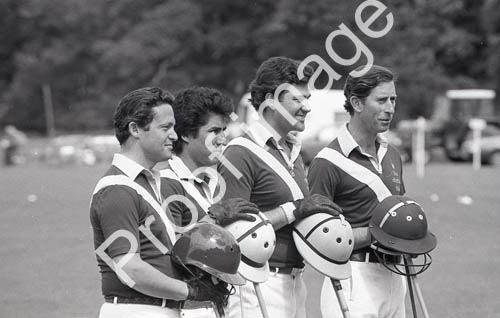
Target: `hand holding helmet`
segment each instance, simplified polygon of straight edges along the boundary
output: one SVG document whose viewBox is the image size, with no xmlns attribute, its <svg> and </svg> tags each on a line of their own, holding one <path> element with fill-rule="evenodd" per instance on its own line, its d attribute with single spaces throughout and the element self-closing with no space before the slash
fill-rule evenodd
<svg viewBox="0 0 500 318">
<path fill-rule="evenodd" d="M 188 288 L 188 295 L 187 300 L 200 301 L 215 301 L 223 295 L 229 295 L 229 290 L 227 290 L 227 284 L 221 281 L 220 280 L 218 284 L 214 284 L 214 282 L 208 274 L 204 277 L 194 279 L 187 282 Z"/>
<path fill-rule="evenodd" d="M 228 303 L 228 298 L 231 293 L 231 289 L 228 289 L 228 284 L 218 279 L 214 279 L 208 275 L 204 275 L 204 277 L 194 279 L 188 282 L 188 296 L 187 300 L 196 301 L 211 301 L 215 306 L 215 310 L 217 310 L 220 316 L 224 316 L 224 309 Z"/>
<path fill-rule="evenodd" d="M 342 213 L 342 209 L 336 204 L 330 200 L 326 197 L 319 194 L 314 194 L 309 197 L 299 200 L 295 201 L 294 204 L 296 206 L 296 210 L 293 212 L 296 220 L 300 220 L 314 214 L 319 213 L 324 213 L 329 214 L 333 216 L 338 216 Z"/>
<path fill-rule="evenodd" d="M 254 216 L 249 214 L 258 214 L 259 212 L 257 205 L 241 198 L 230 198 L 232 199 L 223 200 L 219 202 L 212 205 L 209 209 L 208 213 L 214 220 L 215 218 L 217 224 L 222 226 L 226 226 L 236 221 L 243 220 L 252 222 L 256 220 Z"/>
</svg>

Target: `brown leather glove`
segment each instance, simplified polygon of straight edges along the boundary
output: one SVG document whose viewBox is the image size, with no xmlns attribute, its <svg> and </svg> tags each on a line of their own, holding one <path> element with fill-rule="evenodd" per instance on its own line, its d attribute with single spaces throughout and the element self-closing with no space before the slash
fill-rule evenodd
<svg viewBox="0 0 500 318">
<path fill-rule="evenodd" d="M 215 219 L 217 224 L 222 226 L 226 226 L 236 221 L 241 220 L 251 221 L 251 222 L 256 220 L 255 216 L 249 215 L 259 213 L 257 205 L 246 200 L 239 198 L 232 198 L 230 199 L 223 200 L 213 205 L 209 208 L 208 213 L 211 218 Z"/>
<path fill-rule="evenodd" d="M 326 213 L 338 217 L 342 213 L 342 209 L 336 204 L 330 200 L 326 197 L 319 194 L 314 194 L 311 196 L 294 202 L 296 209 L 293 213 L 297 220 L 302 219 L 316 213 Z"/>
</svg>

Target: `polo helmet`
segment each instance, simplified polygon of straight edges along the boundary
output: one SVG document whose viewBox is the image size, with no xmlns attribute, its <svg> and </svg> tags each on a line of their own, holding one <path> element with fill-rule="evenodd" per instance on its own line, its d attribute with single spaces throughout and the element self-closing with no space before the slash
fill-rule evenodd
<svg viewBox="0 0 500 318">
<path fill-rule="evenodd" d="M 292 237 L 299 252 L 307 263 L 311 265 L 314 269 L 326 276 L 337 279 L 345 279 L 351 277 L 351 266 L 349 259 L 354 247 L 354 241 L 352 228 L 342 215 L 338 216 L 339 217 L 324 213 L 317 213 L 296 222 Z"/>
<path fill-rule="evenodd" d="M 240 248 L 232 234 L 223 228 L 217 225 L 208 223 L 197 223 L 190 229 L 182 234 L 175 244 L 172 251 L 172 259 L 180 264 L 184 267 L 193 266 L 212 275 L 221 280 L 227 283 L 235 285 L 244 285 L 247 281 L 237 273 L 241 255 Z"/>
<path fill-rule="evenodd" d="M 437 240 L 435 235 L 428 230 L 428 226 L 426 214 L 420 205 L 414 200 L 406 196 L 396 195 L 387 197 L 376 206 L 369 224 L 369 229 L 371 234 L 375 240 L 371 247 L 375 250 L 375 254 L 383 264 L 391 270 L 399 274 L 406 275 L 413 275 L 420 274 L 428 268 L 433 260 L 429 253 L 437 246 Z M 412 265 L 412 259 L 418 259 L 419 265 Z M 402 256 L 398 258 L 393 256 Z"/>
<path fill-rule="evenodd" d="M 274 251 L 276 243 L 276 238 L 273 226 L 263 213 L 257 213 L 255 221 L 240 220 L 232 223 L 224 228 L 233 234 L 241 249 L 241 260 L 239 264 L 238 271 L 244 278 L 250 281 L 258 283 L 265 282 L 269 276 L 269 268 L 268 261 Z"/>
</svg>

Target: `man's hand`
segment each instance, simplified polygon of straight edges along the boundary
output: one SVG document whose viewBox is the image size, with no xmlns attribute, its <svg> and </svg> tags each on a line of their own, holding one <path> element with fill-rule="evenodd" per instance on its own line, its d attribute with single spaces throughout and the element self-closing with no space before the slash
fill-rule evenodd
<svg viewBox="0 0 500 318">
<path fill-rule="evenodd" d="M 189 291 L 187 300 L 198 301 L 211 301 L 215 305 L 215 309 L 218 311 L 219 315 L 224 316 L 224 309 L 228 303 L 228 298 L 231 292 L 228 288 L 228 284 L 224 282 L 219 281 L 215 284 L 213 279 L 208 276 L 203 278 L 193 280 L 187 283 L 188 285 L 188 291 Z"/>
<path fill-rule="evenodd" d="M 304 199 L 295 201 L 294 204 L 296 206 L 296 210 L 293 213 L 297 220 L 302 219 L 316 213 L 326 213 L 334 216 L 338 216 L 342 213 L 342 209 L 336 204 L 324 196 L 317 194 L 313 194 L 313 195 Z"/>
<path fill-rule="evenodd" d="M 211 217 L 215 219 L 217 224 L 222 226 L 226 226 L 236 221 L 240 220 L 244 220 L 252 222 L 256 220 L 255 216 L 249 215 L 259 213 L 257 205 L 240 198 L 230 198 L 232 199 L 223 200 L 215 204 L 210 207 L 208 213 Z"/>
<path fill-rule="evenodd" d="M 187 282 L 188 288 L 188 295 L 187 300 L 198 301 L 214 301 L 214 290 L 216 289 L 216 285 L 212 282 L 211 278 L 207 276 L 206 278 L 200 279 L 195 279 Z"/>
</svg>

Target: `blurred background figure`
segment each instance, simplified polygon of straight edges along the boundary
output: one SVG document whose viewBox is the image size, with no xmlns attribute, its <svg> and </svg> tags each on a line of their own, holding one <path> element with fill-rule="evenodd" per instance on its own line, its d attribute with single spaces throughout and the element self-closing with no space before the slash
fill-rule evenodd
<svg viewBox="0 0 500 318">
<path fill-rule="evenodd" d="M 22 132 L 12 125 L 7 125 L 4 129 L 4 133 L 0 141 L 0 145 L 3 150 L 4 154 L 3 159 L 4 165 L 9 166 L 17 164 L 22 163 L 23 159 L 19 152 L 22 146 L 26 144 L 27 140 L 27 136 Z"/>
</svg>

